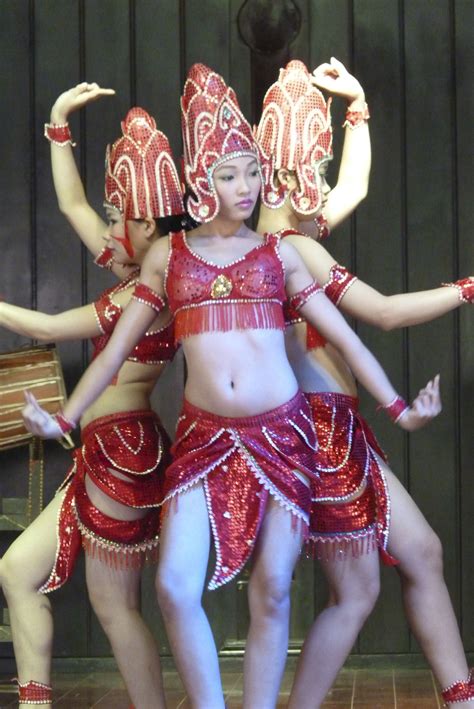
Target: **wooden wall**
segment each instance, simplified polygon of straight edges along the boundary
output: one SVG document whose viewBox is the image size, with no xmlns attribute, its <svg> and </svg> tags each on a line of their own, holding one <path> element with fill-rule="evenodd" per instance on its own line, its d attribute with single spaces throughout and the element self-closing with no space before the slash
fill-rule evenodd
<svg viewBox="0 0 474 709">
<path fill-rule="evenodd" d="M 157 117 L 159 127 L 167 133 L 177 156 L 180 152 L 178 101 L 186 69 L 197 60 L 218 69 L 237 91 L 244 111 L 251 115 L 251 54 L 239 37 L 236 18 L 243 0 L 0 0 L 0 44 L 2 52 L 0 159 L 0 294 L 12 303 L 55 313 L 91 300 L 110 278 L 94 267 L 57 210 L 50 173 L 48 145 L 42 135 L 42 126 L 58 93 L 84 79 L 117 89 L 117 97 L 100 102 L 72 120 L 76 151 L 91 204 L 102 209 L 104 145 L 118 136 L 118 122 L 132 104 L 140 104 Z M 372 114 L 371 124 L 374 158 L 369 196 L 352 220 L 334 234 L 328 248 L 363 279 L 387 293 L 426 288 L 474 271 L 474 202 L 472 194 L 474 4 L 473 0 L 295 0 L 302 14 L 302 30 L 288 52 L 314 66 L 334 55 L 352 69 L 365 87 Z M 472 308 L 464 307 L 460 312 L 411 330 L 385 334 L 360 325 L 359 332 L 384 364 L 396 385 L 409 397 L 431 376 L 441 371 L 444 412 L 428 429 L 410 437 L 373 416 L 373 403 L 362 400 L 395 469 L 444 541 L 446 576 L 462 628 L 466 649 L 474 652 L 474 507 L 473 464 L 474 322 Z M 81 567 L 68 587 L 55 594 L 56 656 L 79 657 L 109 655 L 109 648 L 88 606 Z M 385 572 L 381 599 L 360 637 L 355 652 L 364 655 L 418 652 L 404 621 L 396 573 Z M 240 648 L 246 625 L 245 582 L 206 598 L 220 646 Z M 325 595 L 321 579 L 309 562 L 301 563 L 295 580 L 292 640 L 297 646 Z M 0 453 L 0 491 L 5 496 L 25 494 L 26 450 Z M 176 414 L 183 369 L 178 361 L 159 388 L 160 410 L 171 430 Z M 72 387 L 87 362 L 87 348 L 79 342 L 60 346 L 68 387 Z M 51 497 L 68 464 L 68 455 L 51 442 L 47 444 L 46 495 Z M 154 629 L 162 636 L 149 572 L 143 588 L 144 609 Z M 336 159 L 329 179 L 336 180 L 343 107 L 335 101 Z M 24 338 L 0 331 L 1 352 L 24 344 Z M 10 656 L 11 646 L 0 646 L 0 656 Z M 13 537 L 2 533 L 0 551 Z"/>
</svg>

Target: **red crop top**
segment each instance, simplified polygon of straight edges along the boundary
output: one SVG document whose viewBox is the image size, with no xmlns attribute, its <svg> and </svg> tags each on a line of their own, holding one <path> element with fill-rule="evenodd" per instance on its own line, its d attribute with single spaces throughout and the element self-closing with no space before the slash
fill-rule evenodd
<svg viewBox="0 0 474 709">
<path fill-rule="evenodd" d="M 136 285 L 140 273 L 136 271 L 127 278 L 116 285 L 104 291 L 99 298 L 93 305 L 95 311 L 96 319 L 102 334 L 92 338 L 95 358 L 105 347 L 123 311 L 121 306 L 113 301 L 113 296 Z M 147 332 L 133 350 L 126 360 L 146 364 L 158 364 L 172 360 L 176 351 L 174 340 L 174 330 L 172 321 L 158 330 Z"/>
<path fill-rule="evenodd" d="M 175 340 L 179 341 L 188 336 L 204 332 L 255 329 L 284 329 L 283 303 L 286 299 L 284 267 L 278 249 L 279 237 L 275 235 L 265 235 L 264 240 L 242 257 L 222 266 L 208 261 L 193 251 L 189 246 L 184 231 L 170 235 L 170 250 L 165 282 L 165 287 L 169 306 L 175 320 Z"/>
</svg>

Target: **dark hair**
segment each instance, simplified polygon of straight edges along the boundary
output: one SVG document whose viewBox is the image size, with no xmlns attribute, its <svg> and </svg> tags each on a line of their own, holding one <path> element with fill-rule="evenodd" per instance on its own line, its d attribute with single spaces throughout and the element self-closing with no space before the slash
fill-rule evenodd
<svg viewBox="0 0 474 709">
<path fill-rule="evenodd" d="M 187 213 L 181 213 L 183 214 L 159 218 L 155 219 L 156 226 L 161 235 L 165 235 L 171 232 L 181 231 L 183 229 L 187 231 L 196 228 L 197 224 Z"/>
</svg>

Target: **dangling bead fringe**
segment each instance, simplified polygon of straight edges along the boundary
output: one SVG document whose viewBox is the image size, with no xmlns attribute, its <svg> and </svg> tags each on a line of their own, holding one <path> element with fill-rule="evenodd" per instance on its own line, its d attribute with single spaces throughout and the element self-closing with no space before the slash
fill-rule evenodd
<svg viewBox="0 0 474 709">
<path fill-rule="evenodd" d="M 195 307 L 184 308 L 175 312 L 175 338 L 177 342 L 183 338 L 204 332 L 256 329 L 278 329 L 283 330 L 285 326 L 283 312 L 279 301 L 268 300 L 252 302 L 233 300 L 217 300 L 204 302 Z"/>
<path fill-rule="evenodd" d="M 444 706 L 448 708 L 450 704 L 457 702 L 467 702 L 474 699 L 474 668 L 472 668 L 468 676 L 467 680 L 454 683 L 442 690 L 442 697 L 445 703 Z"/>
<path fill-rule="evenodd" d="M 377 546 L 376 532 L 375 530 L 363 536 L 350 538 L 336 537 L 325 539 L 310 539 L 307 545 L 307 555 L 309 558 L 328 561 L 333 561 L 339 558 L 343 559 L 350 553 L 353 557 L 358 558 L 375 550 Z"/>
<path fill-rule="evenodd" d="M 82 540 L 83 547 L 86 554 L 103 562 L 112 568 L 119 569 L 125 569 L 129 568 L 136 569 L 140 568 L 145 564 L 150 564 L 157 563 L 159 554 L 158 540 L 151 542 L 146 542 L 139 544 L 129 550 L 118 544 L 116 549 L 113 544 L 102 543 L 98 540 L 90 536 L 84 534 Z"/>
<path fill-rule="evenodd" d="M 52 701 L 52 686 L 32 680 L 22 685 L 16 677 L 15 679 L 18 685 L 19 695 L 19 703 L 35 705 L 50 704 Z"/>
</svg>

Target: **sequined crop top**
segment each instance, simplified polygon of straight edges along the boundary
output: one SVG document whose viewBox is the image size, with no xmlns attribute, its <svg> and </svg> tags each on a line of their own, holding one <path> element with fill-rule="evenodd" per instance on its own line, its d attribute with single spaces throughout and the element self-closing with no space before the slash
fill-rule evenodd
<svg viewBox="0 0 474 709">
<path fill-rule="evenodd" d="M 165 282 L 168 303 L 175 320 L 175 338 L 177 342 L 188 336 L 204 332 L 255 329 L 284 329 L 283 303 L 286 299 L 284 267 L 279 252 L 279 237 L 275 235 L 265 235 L 264 240 L 242 257 L 222 266 L 208 261 L 193 251 L 187 242 L 185 232 L 170 235 L 170 250 Z"/>
<path fill-rule="evenodd" d="M 130 276 L 114 286 L 104 291 L 99 298 L 93 305 L 97 322 L 102 333 L 92 339 L 95 357 L 104 349 L 123 311 L 122 306 L 114 302 L 113 296 L 136 285 L 139 278 L 139 272 L 135 271 Z M 172 360 L 176 351 L 174 340 L 174 332 L 173 321 L 158 330 L 147 332 L 133 350 L 126 360 L 146 364 L 158 364 Z"/>
</svg>

